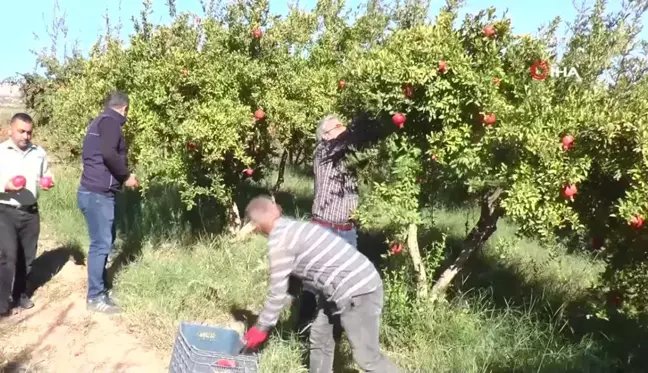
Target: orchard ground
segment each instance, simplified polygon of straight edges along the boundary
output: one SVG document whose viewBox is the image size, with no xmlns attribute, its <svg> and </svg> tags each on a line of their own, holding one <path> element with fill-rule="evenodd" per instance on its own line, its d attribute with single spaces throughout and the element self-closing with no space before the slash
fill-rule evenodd
<svg viewBox="0 0 648 373">
<path fill-rule="evenodd" d="M 448 302 L 435 305 L 413 305 L 407 298 L 407 289 L 399 288 L 403 282 L 386 280 L 386 300 L 382 341 L 385 351 L 408 372 L 608 372 L 612 362 L 595 340 L 572 335 L 564 313 L 568 306 L 580 301 L 603 267 L 594 257 L 539 246 L 533 241 L 515 238 L 515 227 L 503 221 L 483 252 L 472 263 L 471 277 L 462 279 Z M 212 232 L 206 211 L 193 217 L 202 230 L 192 232 L 173 191 L 163 190 L 144 204 L 133 194 L 122 194 L 117 252 L 109 269 L 115 280 L 114 295 L 126 311 L 124 317 L 112 319 L 116 326 L 111 335 L 123 333 L 131 346 L 167 365 L 179 322 L 190 321 L 222 325 L 242 329 L 235 321 L 251 324 L 265 297 L 267 268 L 264 239 L 256 236 L 240 241 L 226 235 Z M 88 240 L 83 219 L 76 207 L 75 193 L 80 171 L 78 165 L 60 164 L 56 166 L 57 188 L 43 196 L 41 207 L 48 246 L 74 248 L 71 260 L 87 251 Z M 291 330 L 290 313 L 288 309 L 262 354 L 262 373 L 306 372 L 303 362 L 305 350 Z M 437 237 L 447 233 L 447 249 L 452 251 L 479 214 L 469 208 L 452 210 L 440 209 L 429 215 L 423 234 Z M 293 168 L 288 170 L 285 183 L 277 198 L 287 214 L 306 219 L 312 199 L 312 180 L 307 172 Z M 373 259 L 379 259 L 378 250 L 387 251 L 378 232 L 360 236 L 360 245 Z M 67 290 L 82 299 L 84 278 L 65 279 L 64 271 L 54 268 L 50 283 L 74 281 Z M 60 308 L 68 299 L 55 293 L 45 296 L 50 284 L 35 293 L 52 308 Z M 345 342 L 339 352 L 340 372 L 355 372 L 348 347 Z M 91 346 L 71 359 L 93 360 Z M 262 181 L 251 186 L 247 198 L 263 190 Z M 80 327 L 76 337 L 72 329 L 66 338 L 89 338 Z M 47 360 L 48 356 L 29 356 L 29 362 Z M 38 322 L 36 313 L 32 320 L 22 320 L 23 327 Z M 165 371 L 158 365 L 151 365 L 149 371 Z M 267 175 L 267 183 L 273 182 L 277 175 Z"/>
</svg>

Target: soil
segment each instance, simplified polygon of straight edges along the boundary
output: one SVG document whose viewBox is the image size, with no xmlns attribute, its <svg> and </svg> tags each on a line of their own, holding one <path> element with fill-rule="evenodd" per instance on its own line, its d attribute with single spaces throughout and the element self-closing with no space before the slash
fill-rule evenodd
<svg viewBox="0 0 648 373">
<path fill-rule="evenodd" d="M 0 321 L 0 372 L 7 373 L 111 372 L 145 373 L 167 372 L 170 358 L 145 345 L 130 333 L 119 315 L 106 315 L 87 311 L 85 301 L 86 279 L 86 268 L 82 261 L 75 262 L 74 254 L 56 246 L 56 240 L 44 233 L 40 243 L 40 253 L 32 270 L 35 276 L 43 285 L 36 290 L 32 298 L 36 306 L 28 310 L 14 309 L 11 317 Z"/>
</svg>

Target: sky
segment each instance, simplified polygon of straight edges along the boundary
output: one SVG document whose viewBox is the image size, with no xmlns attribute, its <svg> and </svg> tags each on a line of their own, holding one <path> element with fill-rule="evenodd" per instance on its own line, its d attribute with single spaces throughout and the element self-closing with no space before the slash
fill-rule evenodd
<svg viewBox="0 0 648 373">
<path fill-rule="evenodd" d="M 123 25 L 122 35 L 125 40 L 133 30 L 131 16 L 138 16 L 142 6 L 142 0 L 0 0 L 0 14 L 4 15 L 0 27 L 0 80 L 21 73 L 34 71 L 36 58 L 33 52 L 52 45 L 47 30 L 57 16 L 65 15 L 68 31 L 67 40 L 69 45 L 77 42 L 81 51 L 86 54 L 105 30 L 104 16 L 108 13 L 113 25 L 120 19 Z M 508 16 L 513 21 L 513 32 L 518 34 L 535 33 L 539 27 L 546 24 L 558 15 L 565 21 L 573 20 L 577 11 L 570 0 L 546 0 L 540 1 L 518 0 L 466 0 L 462 10 L 461 19 L 465 13 L 476 13 L 480 10 L 492 6 L 496 7 L 499 15 L 508 9 Z M 165 0 L 152 0 L 154 12 L 150 21 L 157 23 L 168 23 L 170 19 L 168 13 Z M 189 11 L 201 15 L 202 11 L 200 0 L 176 0 L 178 12 Z M 289 2 L 285 1 L 270 0 L 271 14 L 286 14 Z M 445 2 L 441 0 L 432 0 L 431 14 L 435 15 Z M 312 9 L 317 0 L 301 0 L 299 4 L 300 8 Z M 364 0 L 346 0 L 346 7 L 353 9 L 366 2 Z M 609 11 L 618 10 L 622 0 L 608 0 Z M 648 39 L 648 27 L 642 31 L 642 38 Z M 590 5 L 594 0 L 586 0 Z M 58 11 L 54 10 L 58 2 Z"/>
</svg>

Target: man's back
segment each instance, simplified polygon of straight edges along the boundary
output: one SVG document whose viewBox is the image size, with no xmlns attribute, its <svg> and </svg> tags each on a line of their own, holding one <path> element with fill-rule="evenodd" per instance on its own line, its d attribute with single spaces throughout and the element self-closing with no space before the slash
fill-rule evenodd
<svg viewBox="0 0 648 373">
<path fill-rule="evenodd" d="M 291 274 L 302 279 L 305 285 L 322 293 L 327 301 L 336 303 L 341 310 L 346 300 L 354 296 L 370 293 L 382 286 L 382 281 L 374 265 L 362 254 L 340 237 L 317 224 L 280 217 L 270 235 L 268 243 L 270 268 L 270 295 L 259 317 L 259 325 L 268 328 L 276 324 L 287 297 L 288 278 Z"/>
<path fill-rule="evenodd" d="M 292 274 L 303 279 L 305 283 L 323 292 L 328 300 L 336 302 L 346 299 L 352 296 L 371 292 L 381 285 L 381 280 L 377 271 L 373 265 L 365 256 L 350 245 L 342 238 L 317 224 L 281 218 L 270 235 L 270 252 L 271 258 L 282 258 L 293 257 L 292 268 Z"/>
<path fill-rule="evenodd" d="M 83 165 L 83 171 L 80 184 L 86 189 L 96 193 L 104 194 L 119 191 L 121 185 L 129 174 L 126 164 L 127 151 L 121 130 L 121 126 L 125 123 L 125 118 L 113 110 L 107 109 L 89 123 L 83 143 L 82 157 Z"/>
<path fill-rule="evenodd" d="M 348 222 L 353 211 L 357 208 L 358 200 L 356 175 L 347 168 L 345 156 L 346 152 L 344 140 L 338 139 L 327 142 L 320 142 L 316 148 L 314 160 L 314 171 L 315 177 L 314 184 L 315 198 L 313 206 L 313 217 L 336 223 L 344 223 Z"/>
</svg>

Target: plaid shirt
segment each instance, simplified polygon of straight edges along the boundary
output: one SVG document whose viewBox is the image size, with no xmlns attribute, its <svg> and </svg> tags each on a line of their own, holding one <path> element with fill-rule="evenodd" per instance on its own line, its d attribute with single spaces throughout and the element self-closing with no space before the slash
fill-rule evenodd
<svg viewBox="0 0 648 373">
<path fill-rule="evenodd" d="M 355 120 L 349 129 L 333 140 L 319 142 L 316 147 L 314 161 L 314 191 L 315 197 L 312 212 L 312 217 L 333 223 L 348 223 L 358 204 L 358 194 L 357 177 L 354 172 L 347 167 L 347 154 L 351 152 L 351 147 L 359 149 L 372 141 L 385 137 L 392 132 L 394 127 L 381 125 L 377 120 L 370 120 L 367 115 L 363 115 Z"/>
<path fill-rule="evenodd" d="M 347 223 L 358 204 L 358 192 L 356 175 L 347 168 L 346 155 L 349 144 L 346 137 L 318 143 L 315 151 L 314 170 L 315 177 L 314 184 L 314 191 L 315 197 L 312 211 L 313 217 L 333 223 Z"/>
</svg>

